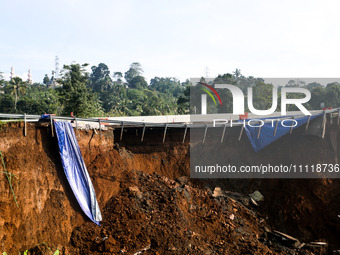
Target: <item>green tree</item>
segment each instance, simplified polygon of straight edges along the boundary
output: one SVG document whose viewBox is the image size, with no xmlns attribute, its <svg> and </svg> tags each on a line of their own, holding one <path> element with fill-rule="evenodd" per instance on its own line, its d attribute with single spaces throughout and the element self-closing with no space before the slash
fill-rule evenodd
<svg viewBox="0 0 340 255">
<path fill-rule="evenodd" d="M 116 71 L 118 72 L 114 72 L 113 76 L 117 82 L 122 82 L 122 78 L 123 76 L 122 72 Z"/>
<path fill-rule="evenodd" d="M 112 85 L 112 80 L 110 76 L 110 72 L 108 67 L 106 64 L 102 63 L 101 63 L 97 66 L 93 66 L 91 67 L 92 71 L 90 78 L 92 86 L 91 86 L 94 92 L 99 92 L 108 90 Z"/>
<path fill-rule="evenodd" d="M 151 78 L 149 89 L 163 93 L 171 94 L 176 98 L 184 94 L 183 93 L 184 88 L 176 78 L 170 77 L 164 77 L 166 78 L 160 77 L 156 77 L 152 79 Z"/>
<path fill-rule="evenodd" d="M 135 89 L 144 89 L 148 87 L 148 85 L 144 77 L 137 75 L 139 76 L 134 77 L 129 83 L 129 87 Z"/>
<path fill-rule="evenodd" d="M 43 82 L 46 86 L 50 81 L 50 79 L 46 73 L 43 79 Z"/>
<path fill-rule="evenodd" d="M 103 113 L 100 102 L 98 98 L 95 94 L 91 93 L 88 87 L 89 81 L 89 74 L 85 71 L 85 67 L 89 64 L 84 64 L 82 65 L 74 63 L 70 65 L 64 65 L 63 70 L 63 75 L 61 81 L 63 87 L 62 92 L 64 108 L 64 113 L 68 115 L 73 112 L 75 116 L 82 117 L 92 117 L 104 114 Z"/>
<path fill-rule="evenodd" d="M 326 96 L 326 88 L 322 87 L 316 87 L 316 88 L 312 90 L 311 95 L 311 100 L 309 101 L 309 105 L 310 103 L 312 109 L 317 110 L 321 109 L 321 103 L 324 102 L 327 107 L 328 104 Z"/>
<path fill-rule="evenodd" d="M 289 80 L 289 81 L 286 85 L 286 87 L 304 87 L 306 86 L 306 82 L 298 79 L 294 80 Z"/>
<path fill-rule="evenodd" d="M 59 90 L 54 89 L 50 88 L 49 89 L 44 85 L 40 83 L 35 83 L 28 86 L 25 93 L 25 97 L 21 98 L 18 102 L 17 109 L 19 112 L 23 112 L 31 114 L 53 113 L 58 115 L 62 115 L 62 106 L 60 100 L 59 94 Z"/>
<path fill-rule="evenodd" d="M 271 108 L 273 103 L 273 85 L 264 83 L 259 81 L 254 87 L 253 85 L 253 96 L 252 101 L 253 99 L 253 105 L 255 109 L 260 110 L 267 110 Z"/>
<path fill-rule="evenodd" d="M 10 92 L 11 95 L 14 95 L 15 101 L 15 109 L 16 111 L 16 107 L 18 99 L 20 95 L 24 95 L 27 87 L 27 83 L 22 81 L 23 80 L 19 77 L 14 77 L 14 79 L 13 77 L 7 86 L 6 85 L 6 90 Z"/>
<path fill-rule="evenodd" d="M 143 73 L 144 72 L 142 68 L 140 63 L 138 62 L 133 62 L 130 66 L 129 70 L 126 73 L 125 71 L 124 77 L 127 82 L 130 83 L 132 79 L 138 76 L 141 76 Z"/>
<path fill-rule="evenodd" d="M 236 77 L 237 78 L 241 76 L 241 70 L 236 68 L 236 69 L 233 73 L 235 78 Z"/>
<path fill-rule="evenodd" d="M 0 91 L 3 91 L 5 86 L 6 86 L 6 82 L 7 83 L 4 78 L 3 73 L 4 72 L 0 72 Z"/>
<path fill-rule="evenodd" d="M 1 87 L 4 86 L 4 82 L 5 82 L 3 74 L 3 72 L 0 72 L 0 85 Z"/>
<path fill-rule="evenodd" d="M 320 83 L 314 82 L 307 84 L 306 88 L 312 92 L 315 88 L 323 88 L 323 87 Z"/>
<path fill-rule="evenodd" d="M 325 107 L 331 107 L 336 108 L 340 106 L 340 84 L 336 82 L 331 83 L 327 84 L 326 89 L 326 98 Z"/>
<path fill-rule="evenodd" d="M 178 113 L 181 114 L 190 113 L 189 108 L 190 110 L 190 92 L 191 84 L 188 79 L 186 82 L 186 86 L 183 93 L 183 96 L 180 96 L 177 101 L 178 109 Z"/>
<path fill-rule="evenodd" d="M 217 112 L 222 113 L 229 113 L 233 111 L 233 99 L 232 95 L 230 91 L 226 89 L 216 89 L 216 90 L 220 96 L 222 102 L 221 106 L 218 102 L 217 107 Z M 214 83 L 217 84 L 226 84 L 237 85 L 237 81 L 234 78 L 230 73 L 226 73 L 228 74 L 219 75 L 215 78 Z M 210 109 L 211 114 L 216 112 L 216 110 L 214 110 L 215 106 L 210 100 L 210 107 L 211 111 Z M 208 114 L 209 112 L 209 107 L 208 109 Z"/>
<path fill-rule="evenodd" d="M 12 96 L 7 94 L 0 94 L 0 112 L 3 113 L 12 113 L 14 112 L 14 108 L 15 104 L 14 100 Z"/>
<path fill-rule="evenodd" d="M 112 86 L 108 91 L 101 93 L 101 99 L 103 103 L 103 107 L 108 114 L 111 115 L 117 115 L 119 116 L 128 115 L 127 110 L 128 110 L 127 103 L 127 95 L 126 91 L 125 86 L 118 83 L 114 82 Z"/>
</svg>

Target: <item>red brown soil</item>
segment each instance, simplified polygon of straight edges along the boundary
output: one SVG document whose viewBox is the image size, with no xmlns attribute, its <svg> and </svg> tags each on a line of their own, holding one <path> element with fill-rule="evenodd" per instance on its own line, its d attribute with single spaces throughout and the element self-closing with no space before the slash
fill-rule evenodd
<svg viewBox="0 0 340 255">
<path fill-rule="evenodd" d="M 20 208 L 16 207 L 8 182 L 3 173 L 0 178 L 0 234 L 1 246 L 0 251 L 12 254 L 29 249 L 40 243 L 45 242 L 54 250 L 58 247 L 68 253 L 71 235 L 74 228 L 89 220 L 83 214 L 68 184 L 64 174 L 60 159 L 56 137 L 52 138 L 49 124 L 28 124 L 27 137 L 23 136 L 23 123 L 9 123 L 1 127 L 0 138 L 0 149 L 3 155 L 7 171 L 17 176 L 13 181 L 14 191 Z M 138 152 L 143 146 L 136 147 L 136 154 L 114 144 L 114 134 L 112 130 L 103 133 L 101 138 L 91 130 L 90 132 L 81 131 L 78 141 L 92 180 L 100 207 L 103 208 L 111 197 L 117 195 L 121 188 L 121 182 L 127 172 L 133 169 L 139 169 L 147 173 L 157 172 L 171 178 L 176 178 L 183 175 L 188 175 L 189 163 L 187 156 L 188 150 L 188 144 L 178 146 L 178 142 L 157 145 L 149 143 L 146 135 L 144 153 Z"/>
<path fill-rule="evenodd" d="M 270 248 L 259 242 L 258 237 L 263 232 L 260 228 L 256 214 L 247 209 L 236 201 L 229 198 L 214 199 L 207 191 L 184 184 L 181 185 L 177 182 L 156 174 L 151 175 L 138 171 L 131 171 L 126 175 L 127 186 L 123 188 L 119 194 L 108 201 L 103 211 L 104 219 L 101 227 L 90 224 L 84 224 L 73 232 L 72 239 L 72 244 L 78 248 L 76 253 L 85 254 L 97 251 L 118 254 L 119 251 L 127 251 L 130 255 L 150 246 L 150 251 L 145 252 L 149 254 L 194 254 L 212 254 L 216 252 L 220 254 L 228 254 L 232 251 L 236 254 L 267 254 Z M 234 220 L 229 218 L 236 214 Z"/>
<path fill-rule="evenodd" d="M 162 130 L 147 130 L 143 144 L 140 142 L 141 130 L 130 129 L 123 133 L 123 141 L 118 143 L 120 130 L 102 132 L 101 140 L 98 133 L 81 131 L 78 140 L 85 162 L 92 180 L 103 216 L 102 227 L 96 226 L 83 215 L 67 183 L 61 164 L 56 139 L 51 137 L 51 130 L 47 124 L 29 124 L 27 137 L 23 137 L 23 123 L 12 123 L 2 127 L 0 134 L 0 149 L 4 157 L 7 170 L 19 177 L 14 182 L 14 189 L 20 208 L 16 208 L 7 180 L 3 174 L 0 178 L 0 228 L 1 252 L 12 254 L 29 249 L 42 242 L 47 242 L 53 251 L 58 248 L 65 254 L 115 254 L 122 250 L 130 254 L 151 245 L 145 254 L 248 254 L 260 254 L 271 253 L 290 254 L 291 250 L 274 243 L 270 244 L 264 233 L 264 227 L 269 226 L 293 236 L 303 241 L 325 240 L 336 248 L 340 248 L 339 234 L 340 230 L 339 183 L 338 179 L 296 180 L 282 180 L 278 179 L 262 180 L 192 180 L 193 184 L 173 181 L 182 176 L 189 176 L 189 143 L 181 144 L 183 130 L 169 130 L 164 144 L 162 144 Z M 231 148 L 229 154 L 235 165 L 243 163 L 245 158 L 250 162 L 270 157 L 274 161 L 280 159 L 282 153 L 288 154 L 291 158 L 307 158 L 313 162 L 321 158 L 333 163 L 334 159 L 332 148 L 328 140 L 315 137 L 304 137 L 294 134 L 269 146 L 257 154 L 253 152 L 245 135 L 239 143 L 232 132 L 226 138 L 226 146 Z M 261 202 L 258 209 L 229 198 L 213 198 L 209 190 L 218 185 L 225 190 L 237 191 L 245 195 L 258 189 L 265 197 L 265 201 Z M 230 219 L 231 213 L 235 216 L 234 220 Z M 300 254 L 310 254 L 307 250 Z M 268 217 L 266 221 L 260 219 Z"/>
</svg>

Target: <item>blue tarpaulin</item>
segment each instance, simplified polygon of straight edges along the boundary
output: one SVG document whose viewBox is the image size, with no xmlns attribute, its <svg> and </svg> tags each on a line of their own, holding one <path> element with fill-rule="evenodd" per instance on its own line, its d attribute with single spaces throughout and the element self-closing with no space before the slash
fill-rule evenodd
<svg viewBox="0 0 340 255">
<path fill-rule="evenodd" d="M 91 180 L 86 167 L 71 123 L 63 122 L 59 122 L 55 121 L 55 128 L 58 140 L 59 150 L 65 174 L 75 196 L 80 206 L 85 214 L 95 223 L 99 225 L 99 223 L 102 219 L 101 213 L 99 207 Z"/>
<path fill-rule="evenodd" d="M 257 152 L 284 135 L 290 132 L 290 128 L 293 120 L 286 119 L 283 124 L 288 127 L 283 126 L 280 120 L 277 127 L 276 136 L 273 135 L 275 129 L 276 121 L 263 124 L 260 131 L 260 136 L 258 140 L 258 133 L 259 127 L 251 127 L 247 124 L 249 120 L 245 120 L 246 125 L 244 127 L 250 142 L 255 152 Z M 296 118 L 297 125 L 293 129 L 301 126 L 308 121 L 308 116 L 300 118 Z M 255 126 L 256 120 L 274 119 L 276 118 L 264 118 L 262 119 L 252 119 L 251 125 Z M 323 114 L 311 116 L 310 121 L 318 117 Z M 239 122 L 243 122 L 243 120 L 239 120 Z"/>
</svg>

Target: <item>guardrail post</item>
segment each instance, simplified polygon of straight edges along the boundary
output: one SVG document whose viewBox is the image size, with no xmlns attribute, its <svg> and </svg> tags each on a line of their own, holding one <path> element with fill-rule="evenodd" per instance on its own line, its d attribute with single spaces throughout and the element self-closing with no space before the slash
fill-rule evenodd
<svg viewBox="0 0 340 255">
<path fill-rule="evenodd" d="M 101 120 L 99 118 L 99 126 L 100 136 L 100 140 L 102 136 L 101 124 Z"/>
<path fill-rule="evenodd" d="M 292 124 L 290 130 L 290 134 L 292 134 L 292 131 L 294 126 L 295 120 L 294 122 L 294 117 L 292 117 Z"/>
<path fill-rule="evenodd" d="M 76 116 L 74 119 L 75 119 L 76 127 L 76 129 L 77 133 L 79 139 L 80 137 L 78 127 L 77 120 Z"/>
<path fill-rule="evenodd" d="M 223 132 L 222 135 L 221 140 L 221 144 L 223 142 L 226 128 L 226 124 L 224 124 Z"/>
<path fill-rule="evenodd" d="M 306 125 L 306 130 L 304 131 L 307 131 L 309 126 L 311 115 L 309 115 L 308 118 Z"/>
<path fill-rule="evenodd" d="M 146 128 L 146 124 L 144 123 L 143 123 L 143 129 L 141 141 L 142 143 L 144 139 L 145 130 Z"/>
<path fill-rule="evenodd" d="M 261 138 L 260 137 L 261 127 L 263 126 L 259 126 L 258 134 L 257 135 L 257 139 Z M 259 123 L 260 125 L 260 122 Z M 261 123 L 262 123 L 262 122 L 261 121 Z"/>
<path fill-rule="evenodd" d="M 186 136 L 187 132 L 187 125 L 185 125 L 185 129 L 182 143 L 186 142 L 185 141 Z"/>
<path fill-rule="evenodd" d="M 51 127 L 52 137 L 54 137 L 54 133 L 53 124 L 53 117 L 51 114 L 50 117 Z"/>
<path fill-rule="evenodd" d="M 278 119 L 276 122 L 276 123 L 273 135 L 274 137 L 276 134 L 279 121 Z"/>
<path fill-rule="evenodd" d="M 325 134 L 326 123 L 327 121 L 326 116 L 326 112 L 324 112 L 323 121 L 322 126 L 323 124 L 322 140 L 324 138 Z"/>
<path fill-rule="evenodd" d="M 165 126 L 163 138 L 163 144 L 165 141 L 166 134 L 167 128 L 167 124 L 165 124 Z"/>
<path fill-rule="evenodd" d="M 26 113 L 24 113 L 24 136 L 26 137 L 27 136 L 27 132 L 26 121 Z"/>
<path fill-rule="evenodd" d="M 239 140 L 240 142 L 243 132 L 244 126 L 242 126 L 241 129 L 239 137 L 238 141 Z"/>
<path fill-rule="evenodd" d="M 203 143 L 205 143 L 206 133 L 207 133 L 208 125 L 206 125 L 206 126 L 203 139 Z"/>
<path fill-rule="evenodd" d="M 122 141 L 123 131 L 124 127 L 124 123 L 122 120 L 121 128 L 120 141 Z"/>
<path fill-rule="evenodd" d="M 333 113 L 330 113 L 330 124 L 333 124 Z"/>
</svg>

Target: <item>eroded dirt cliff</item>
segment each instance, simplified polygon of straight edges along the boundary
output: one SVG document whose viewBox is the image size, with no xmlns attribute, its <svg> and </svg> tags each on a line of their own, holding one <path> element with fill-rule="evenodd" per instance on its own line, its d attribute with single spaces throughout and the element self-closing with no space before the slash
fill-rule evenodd
<svg viewBox="0 0 340 255">
<path fill-rule="evenodd" d="M 56 138 L 51 136 L 51 130 L 48 124 L 28 124 L 27 136 L 23 137 L 23 123 L 9 123 L 0 127 L 0 147 L 8 171 L 16 175 L 13 179 L 13 185 L 19 208 L 15 204 L 6 176 L 2 174 L 0 178 L 0 251 L 12 254 L 29 249 L 42 242 L 49 244 L 52 250 L 59 248 L 62 254 L 132 254 L 144 248 L 146 254 L 290 254 L 294 252 L 298 254 L 325 254 L 323 250 L 288 248 L 270 238 L 270 230 L 275 229 L 291 235 L 304 242 L 325 240 L 331 247 L 329 251 L 340 248 L 339 236 L 340 230 L 339 179 L 294 180 L 266 179 L 261 180 L 251 179 L 189 180 L 189 138 L 182 144 L 183 130 L 169 129 L 164 143 L 162 129 L 147 129 L 143 143 L 141 140 L 142 128 L 126 129 L 120 142 L 120 129 L 104 131 L 100 134 L 92 130 L 79 132 L 78 142 L 95 189 L 98 201 L 103 214 L 102 227 L 96 226 L 83 215 L 66 180 L 61 164 Z M 290 160 L 306 157 L 310 160 L 335 162 L 335 155 L 329 140 L 303 136 L 298 131 L 272 144 L 257 154 L 252 149 L 245 135 L 240 142 L 236 139 L 238 131 L 226 133 L 224 145 L 228 156 L 235 165 L 264 160 L 270 155 L 270 160 L 274 161 L 286 157 Z M 250 204 L 248 194 L 258 189 L 266 197 L 257 207 Z M 221 187 L 226 196 L 212 196 L 216 186 Z"/>
</svg>

